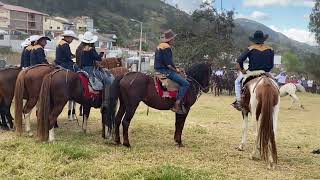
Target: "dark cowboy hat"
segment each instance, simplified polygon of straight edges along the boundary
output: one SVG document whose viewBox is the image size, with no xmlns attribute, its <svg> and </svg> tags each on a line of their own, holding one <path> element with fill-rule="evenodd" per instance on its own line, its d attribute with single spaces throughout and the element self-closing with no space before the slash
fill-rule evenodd
<svg viewBox="0 0 320 180">
<path fill-rule="evenodd" d="M 171 29 L 166 31 L 161 35 L 160 39 L 161 41 L 162 42 L 168 42 L 175 38 L 177 35 L 178 34 L 175 34 Z"/>
<path fill-rule="evenodd" d="M 265 40 L 268 39 L 269 35 L 268 34 L 264 34 L 262 31 L 258 30 L 254 33 L 254 35 L 249 37 L 249 40 L 255 43 L 260 44 L 264 43 Z"/>
</svg>

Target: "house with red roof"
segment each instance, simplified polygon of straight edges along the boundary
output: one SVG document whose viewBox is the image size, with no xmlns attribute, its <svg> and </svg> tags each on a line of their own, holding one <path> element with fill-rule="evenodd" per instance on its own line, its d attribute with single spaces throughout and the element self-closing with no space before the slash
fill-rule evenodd
<svg viewBox="0 0 320 180">
<path fill-rule="evenodd" d="M 43 25 L 44 17 L 49 15 L 44 13 L 40 12 L 30 9 L 24 7 L 7 4 L 0 2 L 0 29 L 6 31 L 10 34 L 30 34 L 28 35 L 37 34 L 44 34 Z"/>
</svg>

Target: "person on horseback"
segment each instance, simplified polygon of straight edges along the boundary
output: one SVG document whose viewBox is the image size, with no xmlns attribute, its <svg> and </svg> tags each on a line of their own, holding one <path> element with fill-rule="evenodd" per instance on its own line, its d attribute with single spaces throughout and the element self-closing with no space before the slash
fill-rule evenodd
<svg viewBox="0 0 320 180">
<path fill-rule="evenodd" d="M 30 65 L 33 66 L 39 64 L 48 64 L 45 53 L 44 49 L 45 45 L 46 47 L 47 41 L 51 41 L 52 40 L 48 37 L 44 36 L 36 36 L 35 39 L 35 44 L 30 54 Z"/>
<path fill-rule="evenodd" d="M 164 32 L 161 37 L 161 42 L 158 46 L 155 52 L 155 58 L 154 67 L 155 71 L 159 72 L 163 74 L 167 75 L 168 78 L 177 83 L 180 85 L 177 97 L 177 99 L 174 106 L 171 110 L 177 113 L 182 113 L 181 106 L 182 101 L 186 94 L 189 87 L 189 82 L 179 74 L 180 70 L 176 68 L 176 67 L 173 61 L 173 58 L 171 46 L 174 44 L 174 40 L 176 36 L 172 30 L 167 30 L 169 31 Z"/>
<path fill-rule="evenodd" d="M 104 95 L 109 94 L 110 88 L 110 86 L 113 82 L 115 78 L 114 77 L 111 73 L 107 72 L 100 68 L 97 68 L 96 63 L 96 61 L 102 61 L 102 58 L 105 52 L 101 52 L 99 55 L 94 47 L 94 43 L 98 40 L 98 37 L 92 33 L 88 31 L 83 34 L 79 36 L 79 40 L 83 43 L 83 47 L 81 52 L 80 53 L 80 68 L 87 72 L 89 76 L 98 78 L 103 84 L 104 88 Z M 106 95 L 103 103 L 107 103 Z"/>
<path fill-rule="evenodd" d="M 259 30 L 254 33 L 253 37 L 251 36 L 250 35 L 249 40 L 253 42 L 254 44 L 248 47 L 240 56 L 237 60 L 237 63 L 236 68 L 240 71 L 238 75 L 238 77 L 235 81 L 235 87 L 236 101 L 231 105 L 235 108 L 240 111 L 242 110 L 241 101 L 241 82 L 243 78 L 243 74 L 247 73 L 245 69 L 244 68 L 244 63 L 248 57 L 249 61 L 249 69 L 248 69 L 250 72 L 255 71 L 262 70 L 266 72 L 267 73 L 271 71 L 274 66 L 274 53 L 273 49 L 269 46 L 264 44 L 264 41 L 269 37 L 268 35 L 263 33 L 263 32 Z"/>
<path fill-rule="evenodd" d="M 76 55 L 72 54 L 69 44 L 75 39 L 78 40 L 78 38 L 73 31 L 69 30 L 67 30 L 62 34 L 63 38 L 59 43 L 57 47 L 56 48 L 56 58 L 55 63 L 60 66 L 61 66 L 66 69 L 77 72 L 78 68 L 74 62 L 73 62 L 72 58 L 76 57 L 74 56 Z"/>
<path fill-rule="evenodd" d="M 33 35 L 31 36 L 24 41 L 21 45 L 23 48 L 23 50 L 21 56 L 21 61 L 20 65 L 23 69 L 29 67 L 30 65 L 30 55 L 32 50 L 34 46 L 35 41 L 38 39 L 38 35 Z"/>
</svg>

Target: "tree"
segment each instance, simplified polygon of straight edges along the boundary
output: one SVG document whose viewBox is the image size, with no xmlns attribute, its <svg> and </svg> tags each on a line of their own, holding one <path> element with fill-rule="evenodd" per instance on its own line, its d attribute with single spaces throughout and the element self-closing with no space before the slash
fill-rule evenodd
<svg viewBox="0 0 320 180">
<path fill-rule="evenodd" d="M 288 52 L 283 55 L 282 60 L 286 70 L 290 72 L 295 72 L 300 73 L 304 71 L 303 67 L 303 63 L 300 60 L 297 55 L 290 52 Z"/>
<path fill-rule="evenodd" d="M 317 42 L 320 43 L 320 0 L 316 0 L 315 6 L 313 7 L 312 12 L 310 16 L 309 28 L 311 32 L 315 33 L 316 39 Z"/>
<path fill-rule="evenodd" d="M 315 54 L 311 54 L 309 57 L 304 60 L 304 64 L 306 72 L 307 72 L 312 75 L 314 79 L 320 80 L 320 56 Z"/>
</svg>

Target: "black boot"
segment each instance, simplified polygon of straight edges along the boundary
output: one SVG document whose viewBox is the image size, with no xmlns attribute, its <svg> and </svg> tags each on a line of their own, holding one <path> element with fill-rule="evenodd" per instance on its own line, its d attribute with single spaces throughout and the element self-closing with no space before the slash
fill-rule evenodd
<svg viewBox="0 0 320 180">
<path fill-rule="evenodd" d="M 236 110 L 240 111 L 244 110 L 243 109 L 241 105 L 241 102 L 236 100 L 237 101 L 235 101 L 231 104 Z"/>
</svg>

